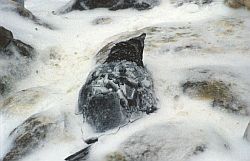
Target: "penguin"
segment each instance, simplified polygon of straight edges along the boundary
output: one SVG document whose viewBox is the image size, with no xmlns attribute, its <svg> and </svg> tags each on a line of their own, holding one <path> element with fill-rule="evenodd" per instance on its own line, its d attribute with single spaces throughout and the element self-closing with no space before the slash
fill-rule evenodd
<svg viewBox="0 0 250 161">
<path fill-rule="evenodd" d="M 84 120 L 97 132 L 104 132 L 113 129 L 143 115 L 152 113 L 157 110 L 156 103 L 156 99 L 154 90 L 153 81 L 151 74 L 143 64 L 143 59 L 144 41 L 146 37 L 145 32 L 139 36 L 135 37 L 128 40 L 117 43 L 111 49 L 106 60 L 92 71 L 89 75 L 86 82 L 81 89 L 79 93 L 78 104 L 78 113 L 83 115 Z"/>
</svg>

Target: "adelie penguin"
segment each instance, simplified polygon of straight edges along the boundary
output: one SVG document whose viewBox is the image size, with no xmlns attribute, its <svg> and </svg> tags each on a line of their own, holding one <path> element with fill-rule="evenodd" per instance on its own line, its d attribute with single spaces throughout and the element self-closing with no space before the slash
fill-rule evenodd
<svg viewBox="0 0 250 161">
<path fill-rule="evenodd" d="M 139 36 L 132 38 L 126 41 L 120 42 L 114 45 L 111 49 L 108 57 L 105 62 L 95 68 L 89 75 L 85 84 L 82 88 L 79 94 L 78 107 L 78 112 L 82 114 L 85 121 L 93 127 L 96 132 L 103 132 L 120 126 L 134 119 L 153 112 L 156 110 L 156 99 L 153 86 L 153 81 L 151 75 L 144 66 L 143 61 L 143 57 L 144 41 L 146 36 L 145 32 Z"/>
</svg>

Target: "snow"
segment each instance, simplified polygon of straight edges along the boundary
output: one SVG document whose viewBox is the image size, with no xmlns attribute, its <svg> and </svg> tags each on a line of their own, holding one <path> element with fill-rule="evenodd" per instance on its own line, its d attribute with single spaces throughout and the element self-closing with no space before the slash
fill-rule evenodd
<svg viewBox="0 0 250 161">
<path fill-rule="evenodd" d="M 56 30 L 49 30 L 40 26 L 36 25 L 31 21 L 22 18 L 13 12 L 2 10 L 0 4 L 0 24 L 13 32 L 14 37 L 34 46 L 37 50 L 39 54 L 36 61 L 32 65 L 31 74 L 26 78 L 18 83 L 15 91 L 36 87 L 45 87 L 50 91 L 50 95 L 39 102 L 36 106 L 46 106 L 45 109 L 59 109 L 68 115 L 68 131 L 65 137 L 57 137 L 47 142 L 22 160 L 25 161 L 60 161 L 86 146 L 82 140 L 96 135 L 88 125 L 83 125 L 81 116 L 74 114 L 77 105 L 78 93 L 81 87 L 84 83 L 88 74 L 95 66 L 94 59 L 95 54 L 105 45 L 111 40 L 113 36 L 122 33 L 126 33 L 152 25 L 183 23 L 181 24 L 200 23 L 234 17 L 245 21 L 245 26 L 250 26 L 250 12 L 243 9 L 235 10 L 229 8 L 224 5 L 222 1 L 216 1 L 209 5 L 201 7 L 193 4 L 186 4 L 176 9 L 169 1 L 162 0 L 162 4 L 150 10 L 140 12 L 132 9 L 121 10 L 113 12 L 106 9 L 98 9 L 87 11 L 75 11 L 67 14 L 59 15 L 53 15 L 51 11 L 55 11 L 66 4 L 68 0 L 25 0 L 25 7 L 42 20 L 55 26 Z M 250 161 L 250 144 L 243 140 L 242 138 L 250 118 L 245 116 L 230 114 L 217 110 L 211 108 L 209 102 L 202 100 L 194 100 L 184 95 L 180 95 L 179 82 L 185 80 L 185 73 L 192 68 L 204 66 L 213 66 L 223 70 L 224 68 L 237 75 L 236 81 L 242 81 L 249 85 L 250 77 L 249 72 L 250 64 L 249 50 L 245 52 L 234 50 L 227 53 L 220 53 L 208 54 L 204 53 L 184 54 L 175 54 L 173 53 L 165 54 L 160 51 L 146 51 L 144 61 L 148 69 L 152 72 L 155 82 L 155 87 L 159 101 L 157 113 L 148 116 L 133 123 L 123 128 L 115 135 L 104 135 L 94 147 L 93 152 L 96 157 L 100 159 L 105 155 L 118 147 L 120 143 L 135 132 L 155 124 L 172 121 L 184 121 L 198 127 L 206 126 L 211 127 L 225 139 L 230 145 L 230 151 L 221 151 L 215 148 L 208 151 L 191 159 L 193 161 Z M 0 141 L 1 148 L 0 159 L 6 152 L 9 144 L 7 138 L 10 131 L 23 121 L 23 118 L 15 117 L 7 117 L 4 113 L 0 113 L 1 130 Z M 113 20 L 110 24 L 97 25 L 93 25 L 92 21 L 100 17 L 109 17 Z M 248 38 L 243 36 L 250 33 L 239 33 L 240 36 L 246 39 Z M 241 88 L 249 90 L 249 86 L 243 84 Z M 219 142 L 221 141 L 211 138 L 211 142 Z M 36 112 L 40 112 L 44 108 L 37 108 Z M 221 30 L 215 26 L 211 30 Z M 207 35 L 206 39 L 214 40 Z M 177 95 L 179 95 L 178 99 L 172 99 Z M 116 130 L 107 132 L 110 133 L 115 132 Z"/>
</svg>

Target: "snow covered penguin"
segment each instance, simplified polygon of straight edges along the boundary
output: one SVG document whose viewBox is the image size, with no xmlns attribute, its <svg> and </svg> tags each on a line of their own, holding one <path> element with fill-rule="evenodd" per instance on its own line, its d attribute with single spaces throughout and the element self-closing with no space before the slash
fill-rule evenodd
<svg viewBox="0 0 250 161">
<path fill-rule="evenodd" d="M 145 114 L 153 113 L 156 109 L 156 99 L 153 87 L 153 82 L 150 72 L 144 67 L 143 60 L 144 41 L 146 36 L 145 32 L 139 36 L 132 38 L 126 41 L 119 42 L 112 47 L 105 62 L 95 68 L 89 75 L 85 84 L 82 88 L 79 94 L 78 107 L 78 111 L 83 114 L 84 119 L 98 132 L 103 132 L 127 123 L 134 119 L 141 117 Z"/>
</svg>

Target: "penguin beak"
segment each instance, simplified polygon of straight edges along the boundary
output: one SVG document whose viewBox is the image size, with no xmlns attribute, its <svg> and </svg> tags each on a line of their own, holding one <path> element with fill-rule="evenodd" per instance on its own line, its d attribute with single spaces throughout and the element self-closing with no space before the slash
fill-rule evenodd
<svg viewBox="0 0 250 161">
<path fill-rule="evenodd" d="M 135 38 L 134 39 L 139 41 L 141 46 L 144 46 L 144 41 L 146 37 L 146 33 L 144 33 L 139 36 Z"/>
</svg>

